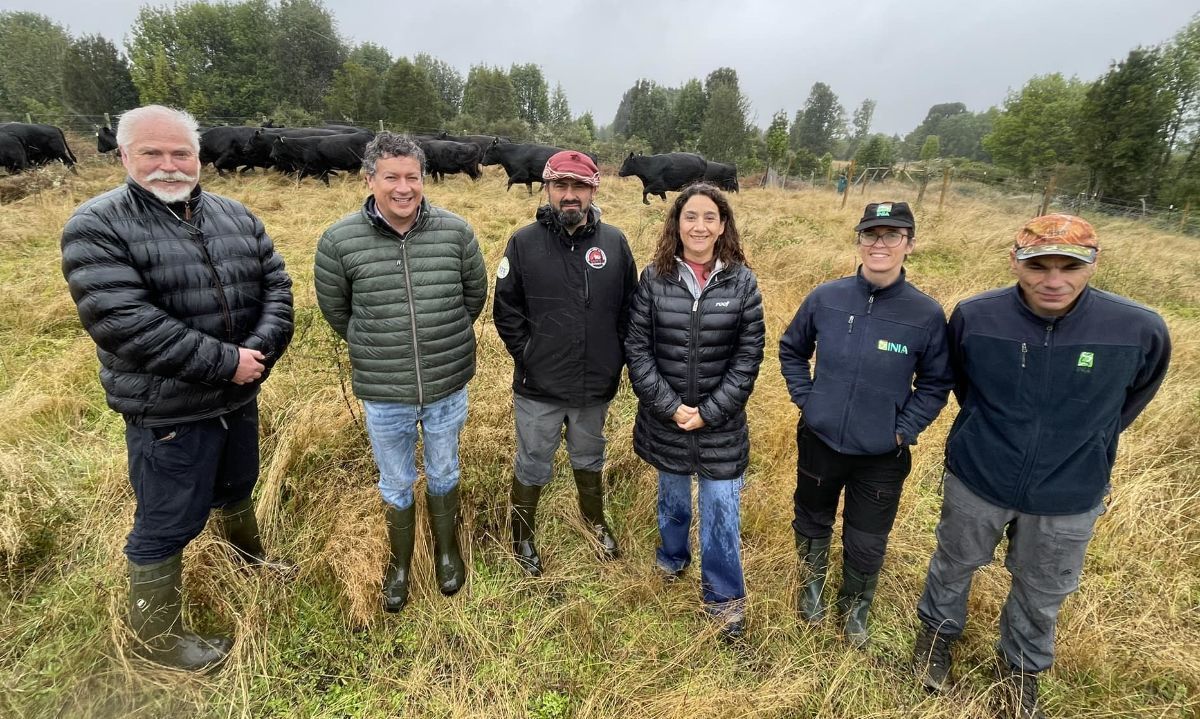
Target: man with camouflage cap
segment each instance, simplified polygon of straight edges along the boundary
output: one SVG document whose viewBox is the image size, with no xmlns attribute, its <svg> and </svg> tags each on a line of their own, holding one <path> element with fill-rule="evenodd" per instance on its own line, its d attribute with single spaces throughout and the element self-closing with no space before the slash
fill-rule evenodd
<svg viewBox="0 0 1200 719">
<path fill-rule="evenodd" d="M 625 236 L 618 229 L 600 221 L 600 209 L 592 203 L 601 178 L 595 162 L 585 153 L 566 150 L 549 157 L 543 173 L 549 203 L 537 209 L 536 221 L 514 233 L 497 268 L 494 301 L 494 324 L 514 361 L 513 385 L 517 448 L 511 493 L 513 550 L 520 567 L 534 577 L 544 570 L 533 540 L 536 512 L 541 490 L 552 478 L 554 457 L 564 432 L 579 496 L 579 506 L 602 558 L 615 559 L 620 551 L 604 516 L 602 472 L 606 442 L 603 431 L 607 408 L 617 390 L 623 365 L 627 310 L 637 283 L 636 267 Z"/>
<path fill-rule="evenodd" d="M 948 338 L 960 411 L 947 437 L 943 503 L 934 552 L 918 609 L 921 625 L 913 657 L 928 690 L 942 690 L 950 676 L 951 646 L 965 628 L 968 595 L 974 571 L 990 562 L 1001 537 L 1008 536 L 1005 564 L 1013 580 L 1001 617 L 997 647 L 1003 716 L 1043 717 L 1038 698 L 1038 674 L 1052 666 L 1057 615 L 1064 600 L 1078 588 L 1085 554 L 1097 518 L 1103 513 L 1119 436 L 1150 402 L 1165 377 L 1171 350 L 1166 324 L 1157 313 L 1126 298 L 1087 285 L 1096 269 L 1101 247 L 1090 224 L 1079 217 L 1059 214 L 1035 218 L 1021 229 L 1009 257 L 1017 285 L 984 293 L 960 302 L 949 319 Z"/>
</svg>

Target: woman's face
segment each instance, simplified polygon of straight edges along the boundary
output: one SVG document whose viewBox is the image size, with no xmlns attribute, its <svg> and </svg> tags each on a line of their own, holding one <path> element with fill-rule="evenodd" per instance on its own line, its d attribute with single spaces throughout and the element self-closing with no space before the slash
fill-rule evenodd
<svg viewBox="0 0 1200 719">
<path fill-rule="evenodd" d="M 688 199 L 681 211 L 679 218 L 679 232 L 683 250 L 684 259 L 697 263 L 707 263 L 712 259 L 716 241 L 723 233 L 725 226 L 716 203 L 706 195 L 698 194 Z"/>
</svg>

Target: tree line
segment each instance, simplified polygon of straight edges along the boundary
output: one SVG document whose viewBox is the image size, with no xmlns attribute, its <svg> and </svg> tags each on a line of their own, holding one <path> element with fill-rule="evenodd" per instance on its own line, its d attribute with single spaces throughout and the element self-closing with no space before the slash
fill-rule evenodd
<svg viewBox="0 0 1200 719">
<path fill-rule="evenodd" d="M 372 42 L 353 44 L 339 34 L 336 19 L 320 0 L 246 0 L 141 8 L 122 49 L 100 35 L 71 36 L 52 19 L 30 12 L 0 12 L 0 115 L 18 119 L 25 115 L 100 115 L 155 101 L 181 107 L 210 122 L 270 118 L 283 125 L 333 121 L 419 132 L 479 133 L 577 147 L 613 162 L 628 152 L 694 151 L 752 172 L 768 167 L 789 175 L 830 174 L 834 160 L 854 160 L 858 167 L 889 167 L 902 160 L 982 165 L 998 175 L 1084 188 L 1091 195 L 1183 205 L 1200 193 L 1200 14 L 1160 47 L 1136 48 L 1092 82 L 1055 74 L 1032 78 L 997 106 L 973 113 L 961 102 L 936 103 L 918 126 L 904 136 L 871 132 L 876 101 L 864 98 L 850 116 L 829 84 L 814 82 L 804 103 L 791 115 L 781 109 L 760 129 L 734 69 L 725 66 L 673 88 L 640 78 L 623 94 L 610 125 L 598 127 L 590 112 L 575 116 L 561 84 L 550 85 L 542 68 L 533 63 L 470 67 L 465 77 L 456 67 L 426 53 L 400 58 Z"/>
</svg>

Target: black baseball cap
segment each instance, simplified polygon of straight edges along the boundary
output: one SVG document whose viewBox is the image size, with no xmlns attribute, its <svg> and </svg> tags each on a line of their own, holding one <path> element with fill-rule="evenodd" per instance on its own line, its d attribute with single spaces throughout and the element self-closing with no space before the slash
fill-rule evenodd
<svg viewBox="0 0 1200 719">
<path fill-rule="evenodd" d="M 910 236 L 915 236 L 915 220 L 907 202 L 881 202 L 868 204 L 864 211 L 863 217 L 855 228 L 856 232 L 876 227 L 888 227 L 907 228 L 911 230 Z"/>
</svg>

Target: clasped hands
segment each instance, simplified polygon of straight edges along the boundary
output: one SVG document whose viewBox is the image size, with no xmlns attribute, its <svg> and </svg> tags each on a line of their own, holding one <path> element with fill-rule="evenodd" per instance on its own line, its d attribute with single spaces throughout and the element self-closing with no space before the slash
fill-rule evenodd
<svg viewBox="0 0 1200 719">
<path fill-rule="evenodd" d="M 705 423 L 698 410 L 698 408 L 689 406 L 685 404 L 681 404 L 673 414 L 672 419 L 682 431 L 693 431 L 704 427 Z"/>
</svg>

